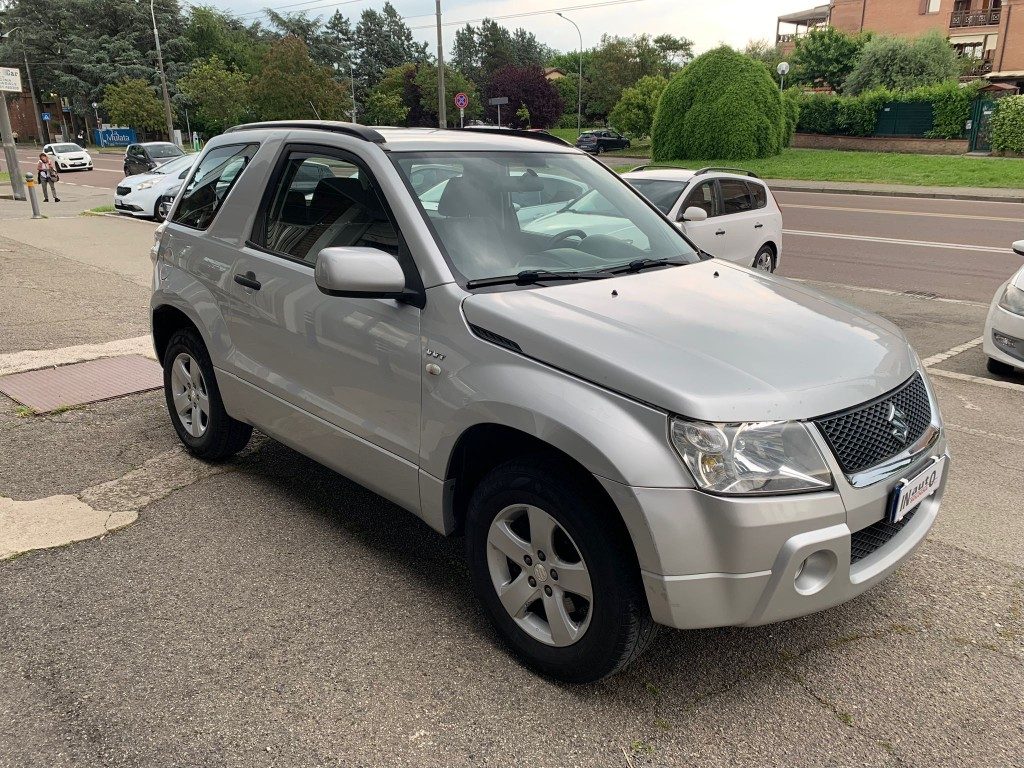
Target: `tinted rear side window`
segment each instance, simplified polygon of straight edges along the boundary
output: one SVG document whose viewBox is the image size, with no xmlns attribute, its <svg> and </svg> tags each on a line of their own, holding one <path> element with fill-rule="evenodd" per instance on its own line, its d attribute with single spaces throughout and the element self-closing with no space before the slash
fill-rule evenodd
<svg viewBox="0 0 1024 768">
<path fill-rule="evenodd" d="M 258 144 L 220 146 L 210 151 L 200 162 L 192 177 L 182 191 L 172 220 L 176 223 L 203 231 L 209 227 L 232 187 L 258 149 Z"/>
<path fill-rule="evenodd" d="M 746 182 L 749 189 L 754 208 L 758 209 L 766 207 L 767 203 L 767 189 L 762 185 L 755 182 Z"/>
</svg>

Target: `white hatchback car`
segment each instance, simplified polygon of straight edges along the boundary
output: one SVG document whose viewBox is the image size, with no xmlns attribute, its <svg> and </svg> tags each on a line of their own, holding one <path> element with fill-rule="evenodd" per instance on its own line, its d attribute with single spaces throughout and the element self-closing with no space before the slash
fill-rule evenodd
<svg viewBox="0 0 1024 768">
<path fill-rule="evenodd" d="M 59 172 L 71 170 L 93 170 L 93 161 L 87 150 L 75 143 L 52 143 L 44 146 L 43 151 L 52 161 Z"/>
<path fill-rule="evenodd" d="M 991 373 L 1003 376 L 1013 375 L 1015 369 L 1024 370 L 1024 266 L 998 289 L 992 301 L 986 322 L 983 340 L 983 349 L 988 359 L 987 366 Z M 1024 257 L 1024 240 L 1013 243 L 1013 251 Z"/>
<path fill-rule="evenodd" d="M 153 218 L 160 222 L 164 220 L 167 207 L 165 198 L 173 198 L 178 192 L 183 181 L 188 175 L 199 156 L 193 154 L 183 156 L 159 166 L 149 172 L 127 177 L 121 180 L 115 190 L 114 205 L 116 211 L 138 217 Z M 164 206 L 160 207 L 163 200 Z"/>
<path fill-rule="evenodd" d="M 718 258 L 773 273 L 778 267 L 782 252 L 782 214 L 771 190 L 754 174 L 745 170 L 711 167 L 693 170 L 645 165 L 623 174 L 623 178 L 670 218 L 702 250 Z"/>
</svg>

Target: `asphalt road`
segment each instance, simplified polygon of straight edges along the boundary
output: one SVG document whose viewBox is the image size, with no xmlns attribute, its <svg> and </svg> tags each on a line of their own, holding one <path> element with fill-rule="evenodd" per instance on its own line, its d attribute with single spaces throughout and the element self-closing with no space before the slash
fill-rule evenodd
<svg viewBox="0 0 1024 768">
<path fill-rule="evenodd" d="M 556 685 L 527 672 L 502 650 L 471 593 L 459 539 L 441 539 L 414 517 L 278 443 L 257 438 L 237 460 L 216 468 L 191 460 L 179 451 L 159 392 L 135 395 L 50 416 L 24 417 L 0 394 L 0 495 L 28 501 L 57 494 L 100 495 L 105 510 L 138 509 L 137 522 L 109 535 L 0 562 L 0 768 L 84 766 L 624 766 L 1024 766 L 1024 524 L 1018 492 L 1024 480 L 1024 377 L 999 381 L 988 375 L 977 346 L 943 360 L 943 354 L 979 337 L 991 291 L 1021 260 L 997 261 L 1013 223 L 981 219 L 972 238 L 1003 227 L 975 251 L 788 234 L 783 273 L 812 280 L 818 289 L 886 316 L 902 327 L 930 369 L 949 433 L 954 461 L 941 515 L 919 552 L 887 582 L 847 605 L 801 619 L 759 628 L 662 633 L 649 653 L 611 681 L 582 688 Z M 0 356 L 23 349 L 105 342 L 146 334 L 148 250 L 153 225 L 127 219 L 74 217 L 40 222 L 4 220 L 0 241 Z M 976 243 L 952 236 L 958 218 L 896 214 L 937 202 L 820 195 L 782 196 L 787 229 L 918 240 L 933 219 L 931 242 Z M 937 264 L 962 270 L 956 284 L 976 279 L 971 297 L 942 301 L 903 293 L 921 285 L 877 284 L 923 251 L 917 276 L 924 286 L 951 286 Z M 863 254 L 870 242 L 880 255 L 846 272 L 844 253 Z M 955 210 L 992 216 L 988 205 L 970 203 Z"/>
<path fill-rule="evenodd" d="M 99 186 L 108 186 L 112 189 L 123 176 L 123 150 L 116 153 L 100 153 L 91 148 L 89 150 L 93 158 L 94 171 L 71 171 L 62 175 L 62 179 L 86 182 Z M 18 148 L 17 153 L 23 172 L 34 172 L 38 161 L 38 150 Z"/>
<path fill-rule="evenodd" d="M 944 297 L 988 302 L 997 288 L 1024 260 L 1010 250 L 1010 243 L 1024 238 L 1024 205 L 1019 204 L 814 193 L 777 192 L 784 219 L 784 249 L 780 273 L 788 276 L 899 291 L 918 291 Z"/>
</svg>

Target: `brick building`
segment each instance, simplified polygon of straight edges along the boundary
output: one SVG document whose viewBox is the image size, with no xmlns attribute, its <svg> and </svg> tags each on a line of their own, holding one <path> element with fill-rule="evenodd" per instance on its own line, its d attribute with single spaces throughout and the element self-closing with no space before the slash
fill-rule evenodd
<svg viewBox="0 0 1024 768">
<path fill-rule="evenodd" d="M 777 41 L 786 53 L 791 52 L 798 37 L 817 26 L 832 26 L 849 33 L 868 31 L 889 35 L 918 36 L 930 30 L 938 30 L 947 36 L 959 55 L 978 62 L 972 74 L 983 75 L 994 81 L 1024 82 L 1024 0 L 832 0 L 827 4 L 803 12 L 779 16 L 777 28 Z"/>
</svg>

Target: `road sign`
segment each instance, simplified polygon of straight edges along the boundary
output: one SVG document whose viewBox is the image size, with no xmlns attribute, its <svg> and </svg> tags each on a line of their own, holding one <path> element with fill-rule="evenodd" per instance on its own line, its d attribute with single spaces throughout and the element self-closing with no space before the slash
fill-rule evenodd
<svg viewBox="0 0 1024 768">
<path fill-rule="evenodd" d="M 508 97 L 497 97 L 489 99 L 488 103 L 490 106 L 494 106 L 507 105 L 509 101 Z"/>
<path fill-rule="evenodd" d="M 20 72 L 19 68 L 0 67 L 0 91 L 9 92 L 21 92 L 22 88 Z"/>
<path fill-rule="evenodd" d="M 50 121 L 51 117 L 50 113 L 48 112 L 45 112 L 41 113 L 41 119 L 44 121 Z"/>
<path fill-rule="evenodd" d="M 464 110 L 468 105 L 469 99 L 466 93 L 460 92 L 455 95 L 454 100 L 455 106 L 461 110 Z"/>
</svg>

